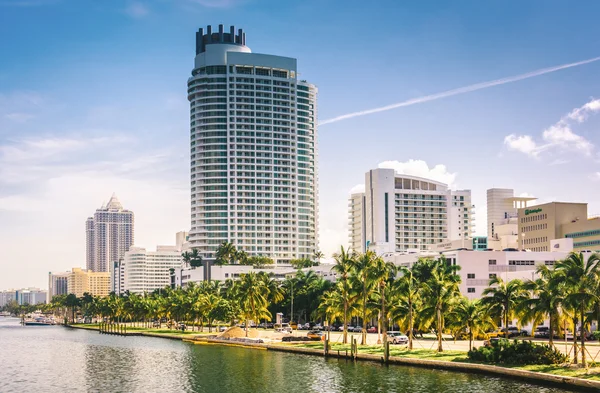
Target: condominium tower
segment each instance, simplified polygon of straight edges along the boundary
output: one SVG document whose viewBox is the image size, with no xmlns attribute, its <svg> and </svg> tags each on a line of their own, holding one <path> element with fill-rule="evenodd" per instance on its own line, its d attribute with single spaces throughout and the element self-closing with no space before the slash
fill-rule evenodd
<svg viewBox="0 0 600 393">
<path fill-rule="evenodd" d="M 108 203 L 95 211 L 94 217 L 89 217 L 86 222 L 86 265 L 88 270 L 94 272 L 109 272 L 110 264 L 122 258 L 125 252 L 129 250 L 134 241 L 134 213 L 128 210 L 125 210 L 114 193 Z"/>
<path fill-rule="evenodd" d="M 227 241 L 253 255 L 264 255 L 274 259 L 276 263 L 285 263 L 294 258 L 311 257 L 317 248 L 318 223 L 316 119 L 317 115 L 316 86 L 298 78 L 296 58 L 253 53 L 246 45 L 246 34 L 232 26 L 227 33 L 220 24 L 217 31 L 213 32 L 211 26 L 196 32 L 196 54 L 194 68 L 188 82 L 188 98 L 190 102 L 191 160 L 191 229 L 189 239 L 192 247 L 197 249 L 204 258 L 211 259 L 220 243 Z"/>
<path fill-rule="evenodd" d="M 365 176 L 365 193 L 352 193 L 349 203 L 349 224 L 350 248 L 361 253 L 370 248 L 378 253 L 400 252 L 415 249 L 424 250 L 438 243 L 465 239 L 465 247 L 472 247 L 474 208 L 471 203 L 471 190 L 450 190 L 446 184 L 414 176 L 396 174 L 394 169 L 381 168 L 368 171 Z"/>
</svg>

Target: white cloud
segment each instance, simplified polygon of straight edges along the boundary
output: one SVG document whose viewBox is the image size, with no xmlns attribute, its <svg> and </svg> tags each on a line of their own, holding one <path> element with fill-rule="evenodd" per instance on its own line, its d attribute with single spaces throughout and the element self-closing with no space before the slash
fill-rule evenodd
<svg viewBox="0 0 600 393">
<path fill-rule="evenodd" d="M 596 172 L 594 173 L 593 173 L 589 176 L 590 180 L 595 181 L 600 181 L 600 172 Z"/>
<path fill-rule="evenodd" d="M 505 137 L 504 143 L 509 149 L 521 152 L 532 156 L 537 157 L 539 153 L 538 148 L 536 143 L 531 136 L 527 135 L 522 135 L 518 136 L 514 134 L 512 134 Z"/>
<path fill-rule="evenodd" d="M 455 181 L 457 173 L 452 173 L 447 170 L 446 166 L 442 164 L 438 164 L 430 168 L 426 162 L 422 160 L 415 160 L 411 159 L 405 162 L 395 161 L 386 161 L 382 162 L 377 166 L 380 168 L 387 168 L 394 169 L 396 173 L 421 177 L 441 182 L 446 184 L 453 188 L 456 187 Z"/>
<path fill-rule="evenodd" d="M 23 123 L 35 117 L 34 115 L 27 113 L 18 112 L 14 112 L 12 113 L 8 113 L 4 115 L 4 119 L 5 118 L 14 122 Z"/>
<path fill-rule="evenodd" d="M 143 4 L 139 2 L 132 2 L 125 10 L 126 13 L 130 16 L 134 18 L 142 18 L 149 14 L 149 9 Z"/>
<path fill-rule="evenodd" d="M 349 193 L 351 194 L 360 193 L 364 193 L 365 191 L 365 185 L 363 184 L 358 184 L 351 188 Z"/>
<path fill-rule="evenodd" d="M 561 119 L 555 124 L 543 131 L 542 136 L 543 143 L 538 143 L 529 135 L 521 135 L 511 134 L 505 137 L 504 144 L 508 149 L 520 152 L 535 158 L 539 157 L 542 152 L 550 150 L 566 150 L 580 152 L 587 156 L 591 156 L 595 146 L 588 140 L 582 136 L 574 133 L 571 127 L 571 122 L 582 123 L 586 121 L 590 115 L 600 111 L 600 100 L 593 100 L 580 107 L 573 110 Z"/>
</svg>

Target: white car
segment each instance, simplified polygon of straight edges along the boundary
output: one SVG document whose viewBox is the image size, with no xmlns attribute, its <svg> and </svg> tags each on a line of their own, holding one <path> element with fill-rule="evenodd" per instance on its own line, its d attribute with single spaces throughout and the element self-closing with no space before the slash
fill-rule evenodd
<svg viewBox="0 0 600 393">
<path fill-rule="evenodd" d="M 403 345 L 407 345 L 408 343 L 408 337 L 404 334 L 402 332 L 396 331 L 388 331 L 387 333 L 388 341 L 392 343 L 393 344 Z"/>
</svg>

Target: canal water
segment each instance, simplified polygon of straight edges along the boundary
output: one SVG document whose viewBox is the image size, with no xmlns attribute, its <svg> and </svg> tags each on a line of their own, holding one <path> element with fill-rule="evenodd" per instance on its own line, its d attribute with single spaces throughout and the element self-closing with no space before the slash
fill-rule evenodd
<svg viewBox="0 0 600 393">
<path fill-rule="evenodd" d="M 172 340 L 143 337 L 126 337 L 103 335 L 93 332 L 56 326 L 40 327 L 21 327 L 17 319 L 0 317 L 0 392 L 215 392 L 256 393 L 271 392 L 300 393 L 323 392 L 436 392 L 471 392 L 475 393 L 496 392 L 539 392 L 558 393 L 566 390 L 525 383 L 513 380 L 459 373 L 400 366 L 385 366 L 368 362 L 355 363 L 312 356 L 228 347 L 195 345 Z"/>
</svg>

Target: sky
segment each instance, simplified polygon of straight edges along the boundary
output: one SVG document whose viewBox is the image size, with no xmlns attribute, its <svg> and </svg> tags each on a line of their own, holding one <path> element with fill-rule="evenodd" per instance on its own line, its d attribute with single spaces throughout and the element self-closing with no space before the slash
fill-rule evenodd
<svg viewBox="0 0 600 393">
<path fill-rule="evenodd" d="M 538 71 L 600 57 L 597 21 L 599 1 L 422 1 L 416 2 L 307 0 L 299 2 L 237 0 L 0 0 L 0 143 L 0 288 L 47 287 L 47 273 L 85 265 L 85 220 L 115 192 L 125 207 L 135 212 L 135 244 L 153 249 L 157 245 L 174 244 L 176 232 L 190 228 L 189 157 L 189 111 L 185 86 L 193 66 L 196 30 L 209 24 L 244 28 L 251 51 L 298 58 L 299 77 L 318 86 L 319 149 L 320 249 L 328 256 L 347 243 L 347 197 L 363 183 L 365 172 L 380 165 L 445 182 L 457 189 L 471 189 L 476 211 L 476 234 L 486 235 L 486 189 L 494 187 L 513 188 L 517 194 L 535 195 L 542 201 L 589 202 L 589 214 L 600 214 L 600 156 L 598 152 L 600 115 L 600 60 L 546 72 Z"/>
</svg>

